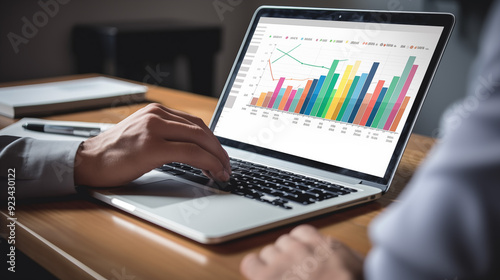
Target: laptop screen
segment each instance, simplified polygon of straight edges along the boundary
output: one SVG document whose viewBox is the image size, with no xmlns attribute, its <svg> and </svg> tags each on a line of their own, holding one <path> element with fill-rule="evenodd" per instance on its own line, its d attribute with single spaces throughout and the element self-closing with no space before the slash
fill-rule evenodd
<svg viewBox="0 0 500 280">
<path fill-rule="evenodd" d="M 378 20 L 360 21 L 342 20 L 342 15 L 353 17 L 348 13 L 335 14 L 336 19 L 267 16 L 264 14 L 254 20 L 225 91 L 225 96 L 212 125 L 214 132 L 224 144 L 237 144 L 241 147 L 259 147 L 265 153 L 277 154 L 301 163 L 374 178 L 387 178 L 392 160 L 399 158 L 408 136 L 428 86 L 436 64 L 431 65 L 445 28 L 441 25 L 382 22 Z"/>
</svg>

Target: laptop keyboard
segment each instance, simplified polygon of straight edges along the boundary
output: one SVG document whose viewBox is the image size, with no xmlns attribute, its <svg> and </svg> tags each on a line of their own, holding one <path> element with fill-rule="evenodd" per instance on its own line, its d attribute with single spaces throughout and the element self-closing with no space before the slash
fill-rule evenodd
<svg viewBox="0 0 500 280">
<path fill-rule="evenodd" d="M 219 189 L 228 192 L 267 203 L 287 209 L 293 208 L 287 203 L 290 201 L 304 205 L 308 205 L 328 199 L 356 192 L 357 190 L 328 182 L 261 165 L 248 162 L 237 159 L 231 159 L 232 174 L 228 183 L 219 183 Z M 204 175 L 200 169 L 194 168 L 188 165 L 174 162 L 175 163 L 166 164 L 159 168 L 160 170 L 182 178 L 202 184 L 207 184 L 211 180 Z"/>
</svg>

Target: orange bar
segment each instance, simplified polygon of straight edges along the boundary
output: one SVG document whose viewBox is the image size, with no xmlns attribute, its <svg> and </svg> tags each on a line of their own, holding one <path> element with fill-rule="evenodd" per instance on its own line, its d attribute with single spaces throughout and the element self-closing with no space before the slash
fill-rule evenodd
<svg viewBox="0 0 500 280">
<path fill-rule="evenodd" d="M 406 96 L 392 124 L 390 128 L 390 131 L 395 131 L 399 123 L 407 105 L 409 101 L 410 97 L 408 96 Z"/>
<path fill-rule="evenodd" d="M 273 92 L 268 92 L 262 105 L 263 107 L 267 107 L 273 94 Z"/>
<path fill-rule="evenodd" d="M 262 92 L 256 104 L 256 106 L 262 106 L 263 103 L 265 99 L 266 95 L 266 93 L 264 92 Z"/>
<path fill-rule="evenodd" d="M 308 80 L 306 86 L 303 91 L 298 103 L 295 109 L 295 113 L 300 113 L 300 111 L 302 107 L 308 92 L 309 92 L 312 82 L 312 80 Z"/>
<path fill-rule="evenodd" d="M 292 89 L 292 86 L 288 86 L 286 89 L 286 90 L 283 97 L 282 98 L 280 104 L 278 108 L 280 110 L 284 110 L 284 108 L 288 100 L 290 93 Z"/>
<path fill-rule="evenodd" d="M 366 94 L 358 111 L 358 113 L 357 113 L 353 123 L 355 124 L 359 124 L 366 109 L 370 100 L 373 95 L 374 94 Z"/>
</svg>

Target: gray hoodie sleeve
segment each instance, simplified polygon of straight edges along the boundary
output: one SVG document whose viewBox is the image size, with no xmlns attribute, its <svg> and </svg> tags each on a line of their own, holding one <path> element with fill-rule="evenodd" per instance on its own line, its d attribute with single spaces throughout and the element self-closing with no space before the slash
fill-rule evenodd
<svg viewBox="0 0 500 280">
<path fill-rule="evenodd" d="M 442 137 L 420 169 L 402 194 L 400 201 L 392 204 L 386 212 L 376 219 L 370 231 L 373 247 L 365 263 L 365 279 L 409 279 L 500 279 L 500 186 L 500 36 L 500 1 L 496 1 L 491 10 L 481 45 L 480 54 L 477 61 L 481 70 L 471 86 L 468 96 L 449 118 Z"/>
</svg>

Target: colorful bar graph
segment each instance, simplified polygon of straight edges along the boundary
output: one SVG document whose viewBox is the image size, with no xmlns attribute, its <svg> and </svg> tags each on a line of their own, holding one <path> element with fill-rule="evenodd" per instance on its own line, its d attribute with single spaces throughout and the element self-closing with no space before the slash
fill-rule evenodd
<svg viewBox="0 0 500 280">
<path fill-rule="evenodd" d="M 387 121 L 384 126 L 385 131 L 386 130 L 390 129 L 390 127 L 394 119 L 397 112 L 401 106 L 402 103 L 405 97 L 410 84 L 418 67 L 418 65 L 413 65 L 408 76 L 407 80 L 406 80 L 402 89 L 395 104 L 392 108 Z"/>
<path fill-rule="evenodd" d="M 414 56 L 410 56 L 409 60 L 407 62 L 403 72 L 394 91 L 392 94 L 387 107 L 386 107 L 380 120 L 378 124 L 377 128 L 382 129 L 384 129 L 385 125 L 387 122 L 392 110 L 395 105 L 400 93 L 401 92 L 406 81 L 407 80 L 414 62 L 415 58 Z"/>
<path fill-rule="evenodd" d="M 361 125 L 365 126 L 371 113 L 373 110 L 377 101 L 383 86 L 385 82 L 384 80 L 380 80 L 377 84 L 377 85 L 372 96 L 370 101 L 365 111 L 362 113 L 363 115 L 359 123 Z M 360 114 L 359 112 L 358 115 Z"/>
<path fill-rule="evenodd" d="M 285 93 L 287 89 L 283 88 L 281 89 L 280 89 L 277 96 L 276 97 L 272 106 L 273 109 L 279 109 L 279 107 L 281 100 Z M 270 105 L 269 103 L 268 107 Z M 274 98 L 274 93 L 273 96 Z"/>
<path fill-rule="evenodd" d="M 341 121 L 341 120 L 348 105 L 352 95 L 355 90 L 360 77 L 359 76 L 355 76 L 354 79 L 346 96 L 340 99 L 339 104 L 340 109 L 336 118 L 337 121 Z M 347 102 L 344 101 L 348 100 L 347 101 Z"/>
<path fill-rule="evenodd" d="M 314 79 L 303 103 L 299 113 L 302 114 L 304 114 L 305 111 L 313 93 L 314 92 L 318 82 L 318 79 Z"/>
<path fill-rule="evenodd" d="M 339 62 L 339 60 L 334 60 L 330 68 L 323 84 L 319 92 L 316 102 L 315 101 L 312 109 L 311 114 L 312 115 L 316 116 L 318 112 L 328 90 L 333 90 L 333 87 L 336 81 L 333 80 L 336 68 Z M 331 87 L 329 85 L 333 84 Z"/>
<path fill-rule="evenodd" d="M 274 92 L 269 92 L 266 96 L 262 105 L 262 107 L 267 107 L 272 97 L 273 93 Z"/>
<path fill-rule="evenodd" d="M 328 110 L 324 118 L 331 119 L 334 113 L 341 95 L 343 94 L 345 88 L 351 73 L 353 67 L 352 65 L 348 65 L 343 75 L 340 83 L 338 88 L 334 94 L 333 93 L 333 97 L 332 101 L 329 106 Z"/>
<path fill-rule="evenodd" d="M 371 126 L 376 115 L 384 98 L 387 91 L 387 89 L 385 86 L 381 91 L 379 96 L 372 111 L 369 116 L 365 126 Z"/>
<path fill-rule="evenodd" d="M 393 77 L 393 79 L 381 103 L 379 110 L 377 110 L 377 112 L 371 125 L 372 126 L 370 127 L 377 128 L 380 121 L 391 98 L 391 96 L 400 79 L 400 77 L 395 76 L 397 77 Z"/>
<path fill-rule="evenodd" d="M 269 93 L 262 92 L 261 95 L 258 100 L 256 104 L 256 106 L 263 106 L 265 100 L 267 96 L 268 95 L 272 95 L 272 92 L 267 92 Z"/>
<path fill-rule="evenodd" d="M 290 107 L 288 111 L 293 112 L 294 112 L 301 98 L 302 93 L 304 89 L 303 88 L 299 88 L 296 93 L 294 97 Z"/>
<path fill-rule="evenodd" d="M 378 62 L 374 62 L 369 73 L 365 83 L 355 104 L 350 117 L 349 118 L 348 122 L 352 124 L 354 120 L 357 112 L 360 107 L 363 100 L 374 76 L 379 64 Z"/>
<path fill-rule="evenodd" d="M 326 76 L 322 75 L 318 81 L 318 82 L 310 99 L 308 103 L 305 111 L 304 114 L 309 115 L 310 115 L 319 93 L 322 87 L 325 80 Z"/>
<path fill-rule="evenodd" d="M 294 112 L 296 113 L 300 113 L 302 107 L 304 103 L 308 93 L 311 87 L 313 82 L 312 80 L 308 80 L 308 81 L 299 100 L 297 104 Z"/>
<path fill-rule="evenodd" d="M 350 99 L 344 112 L 341 118 L 342 122 L 348 122 L 352 111 L 358 99 L 360 93 L 365 83 L 368 76 L 368 74 L 364 73 L 359 80 L 357 84 L 353 94 L 352 94 Z"/>
<path fill-rule="evenodd" d="M 279 110 L 286 110 L 284 109 L 289 97 L 293 87 L 291 86 L 289 86 L 287 87 L 278 107 Z"/>
<path fill-rule="evenodd" d="M 336 91 L 334 88 L 340 74 L 334 74 L 333 78 L 328 88 L 321 104 L 316 115 L 316 116 L 324 118 L 326 114 L 325 109 L 329 103 L 330 104 L 333 100 L 333 95 L 334 95 Z"/>
<path fill-rule="evenodd" d="M 258 97 L 254 96 L 250 101 L 250 105 L 265 108 L 305 115 L 389 131 L 396 131 L 411 99 L 407 94 L 419 66 L 414 64 L 416 57 L 410 55 L 401 74 L 392 78 L 390 84 L 384 88 L 385 80 L 376 80 L 377 72 L 381 66 L 379 62 L 373 62 L 368 73 L 357 73 L 362 62 L 357 60 L 353 65 L 340 66 L 341 60 L 333 60 L 327 73 L 315 79 L 310 79 L 300 86 L 284 85 L 287 77 L 281 77 L 273 91 L 261 92 Z M 374 89 L 368 93 L 370 88 Z M 363 69 L 368 69 L 365 65 Z"/>
</svg>

